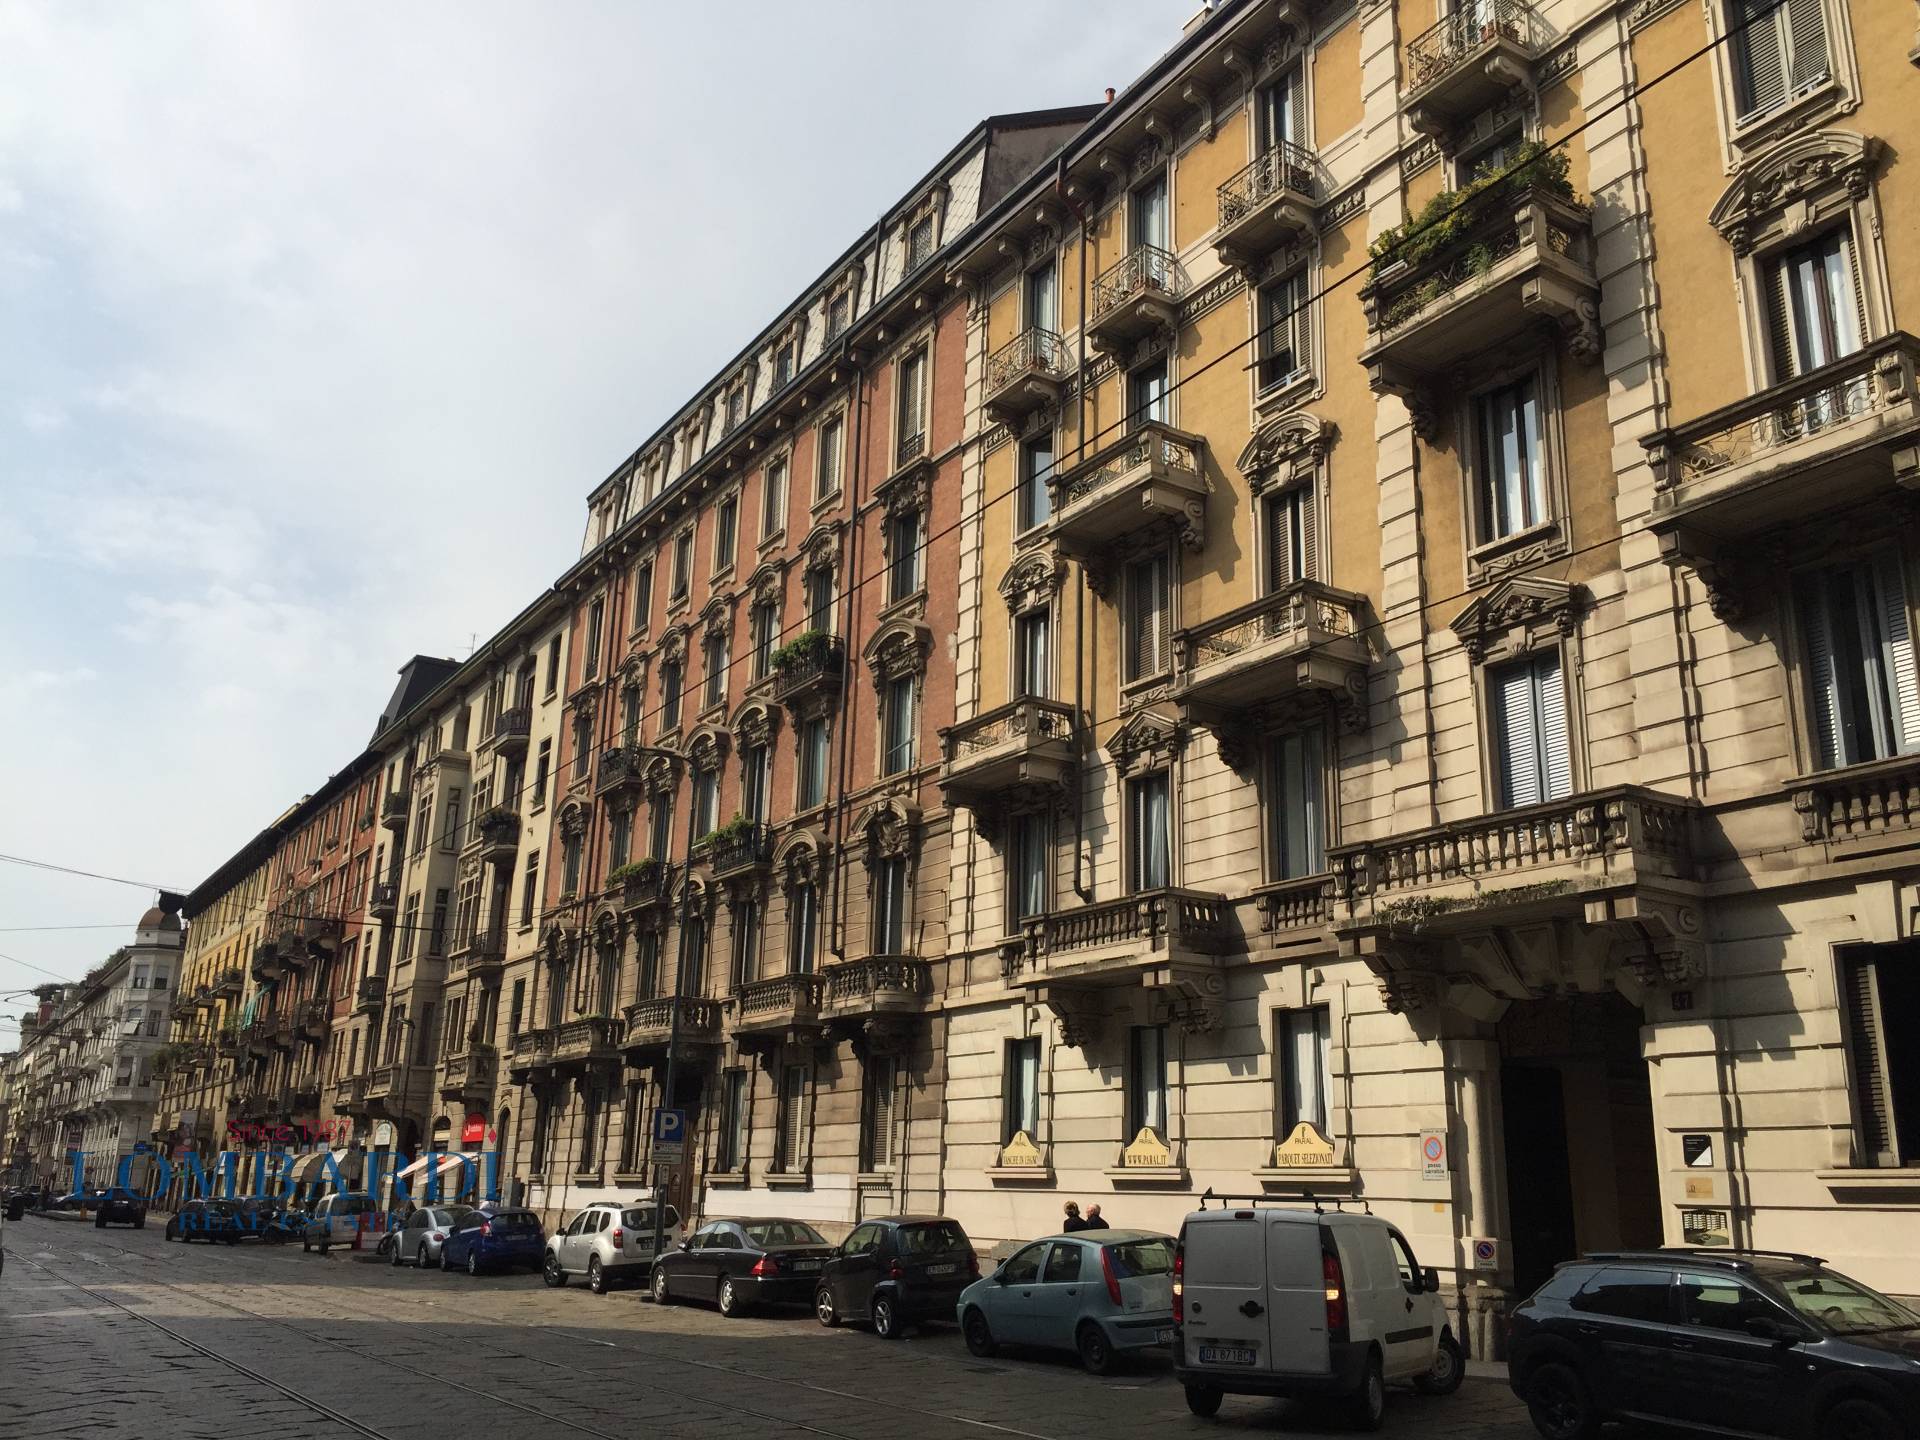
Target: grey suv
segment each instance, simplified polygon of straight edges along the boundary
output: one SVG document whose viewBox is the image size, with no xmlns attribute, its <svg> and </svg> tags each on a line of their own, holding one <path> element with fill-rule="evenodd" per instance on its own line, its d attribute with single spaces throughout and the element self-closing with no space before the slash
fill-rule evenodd
<svg viewBox="0 0 1920 1440">
<path fill-rule="evenodd" d="M 548 1286 L 564 1286 L 573 1275 L 584 1275 L 594 1293 L 603 1295 L 614 1282 L 643 1281 L 650 1271 L 654 1255 L 655 1206 L 651 1200 L 598 1202 L 584 1208 L 546 1242 L 543 1273 Z M 662 1250 L 676 1249 L 684 1235 L 677 1209 L 670 1205 L 666 1207 Z"/>
</svg>

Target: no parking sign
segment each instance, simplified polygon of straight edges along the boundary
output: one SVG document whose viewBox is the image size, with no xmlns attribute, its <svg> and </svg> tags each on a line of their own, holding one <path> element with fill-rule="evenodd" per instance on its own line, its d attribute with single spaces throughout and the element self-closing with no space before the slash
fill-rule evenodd
<svg viewBox="0 0 1920 1440">
<path fill-rule="evenodd" d="M 1447 1159 L 1445 1136 L 1442 1131 L 1429 1130 L 1421 1132 L 1420 1143 L 1420 1154 L 1423 1180 L 1446 1179 L 1449 1173 Z"/>
</svg>

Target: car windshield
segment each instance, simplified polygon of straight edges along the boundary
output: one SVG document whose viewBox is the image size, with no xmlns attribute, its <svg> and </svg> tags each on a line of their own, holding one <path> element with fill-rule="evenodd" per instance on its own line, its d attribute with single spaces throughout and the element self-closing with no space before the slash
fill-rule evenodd
<svg viewBox="0 0 1920 1440">
<path fill-rule="evenodd" d="M 898 1233 L 898 1242 L 901 1253 L 907 1256 L 922 1256 L 965 1247 L 968 1242 L 960 1226 L 950 1220 L 931 1223 L 900 1226 Z"/>
<path fill-rule="evenodd" d="M 1169 1240 L 1161 1238 L 1112 1244 L 1104 1248 L 1111 1259 L 1116 1279 L 1170 1273 L 1173 1267 L 1173 1247 Z"/>
<path fill-rule="evenodd" d="M 795 1221 L 750 1222 L 742 1226 L 750 1241 L 757 1246 L 764 1247 L 782 1245 L 823 1245 L 828 1244 L 820 1234 L 805 1223 Z"/>
<path fill-rule="evenodd" d="M 521 1211 L 499 1212 L 491 1216 L 492 1223 L 497 1227 L 504 1230 L 513 1230 L 534 1227 L 537 1223 L 536 1218 L 531 1212 Z"/>
<path fill-rule="evenodd" d="M 1784 1294 L 1799 1315 L 1838 1335 L 1860 1334 L 1878 1331 L 1920 1328 L 1920 1313 L 1830 1271 L 1803 1268 L 1768 1273 L 1766 1277 Z"/>
</svg>

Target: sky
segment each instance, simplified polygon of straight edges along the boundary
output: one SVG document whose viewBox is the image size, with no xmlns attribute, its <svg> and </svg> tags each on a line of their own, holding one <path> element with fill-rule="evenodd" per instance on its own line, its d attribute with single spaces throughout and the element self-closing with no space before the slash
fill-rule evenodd
<svg viewBox="0 0 1920 1440">
<path fill-rule="evenodd" d="M 463 657 L 577 557 L 587 492 L 980 119 L 994 113 L 1097 101 L 1171 47 L 1198 0 L 1101 0 L 1095 25 L 1085 0 L 970 0 L 964 7 L 867 3 L 599 4 L 102 4 L 0 0 L 0 776 L 0 853 L 185 890 L 364 747 L 402 661 L 417 652 Z M 21 988 L 80 974 L 123 942 L 153 896 L 140 888 L 0 862 L 0 1051 L 13 1047 Z"/>
</svg>

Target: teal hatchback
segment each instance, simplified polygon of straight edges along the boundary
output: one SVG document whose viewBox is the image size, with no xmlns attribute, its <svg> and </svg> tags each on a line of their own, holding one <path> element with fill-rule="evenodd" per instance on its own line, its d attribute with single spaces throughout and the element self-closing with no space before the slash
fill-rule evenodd
<svg viewBox="0 0 1920 1440">
<path fill-rule="evenodd" d="M 1125 1354 L 1171 1344 L 1174 1238 L 1154 1232 L 1112 1229 L 1049 1237 L 1028 1244 L 960 1295 L 956 1313 L 969 1349 L 977 1356 L 989 1356 L 1005 1345 L 1076 1351 L 1090 1373 L 1108 1374 Z"/>
</svg>

